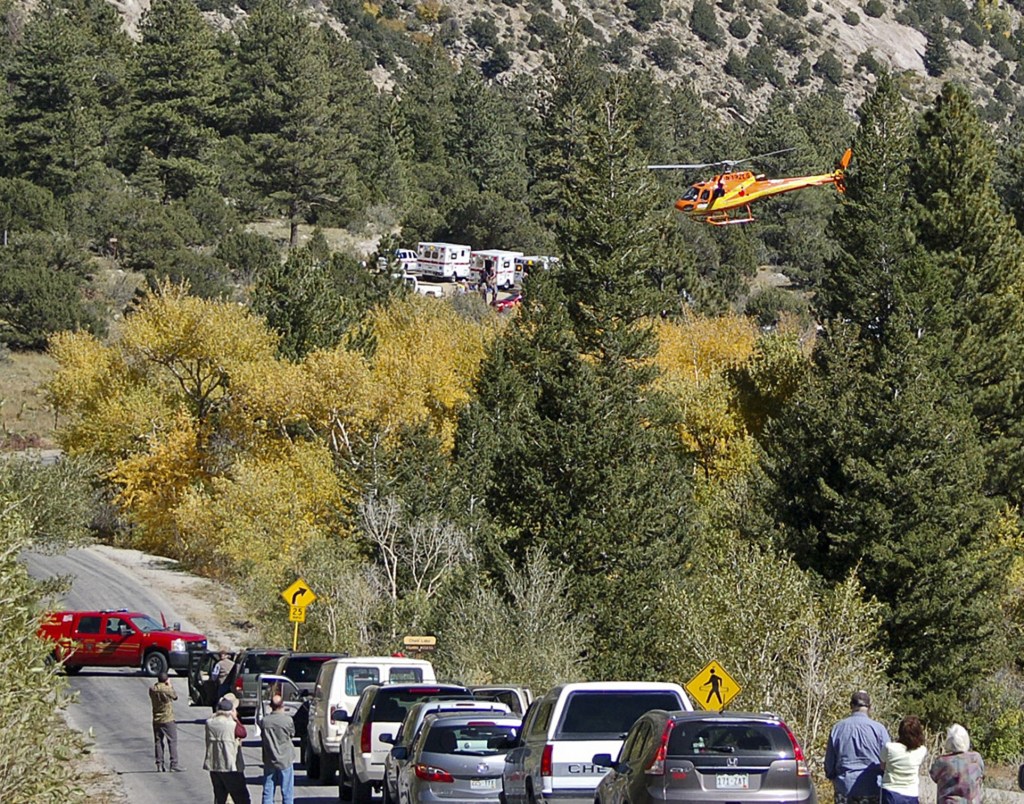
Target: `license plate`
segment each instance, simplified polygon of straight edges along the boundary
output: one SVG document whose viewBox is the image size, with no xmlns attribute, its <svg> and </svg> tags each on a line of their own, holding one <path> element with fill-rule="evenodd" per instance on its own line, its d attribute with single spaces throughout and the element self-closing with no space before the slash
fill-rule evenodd
<svg viewBox="0 0 1024 804">
<path fill-rule="evenodd" d="M 721 789 L 749 789 L 749 774 L 736 774 L 720 774 L 716 775 L 716 788 Z"/>
<path fill-rule="evenodd" d="M 498 789 L 498 784 L 499 780 L 496 778 L 490 778 L 486 779 L 470 779 L 470 790 L 494 790 Z"/>
</svg>

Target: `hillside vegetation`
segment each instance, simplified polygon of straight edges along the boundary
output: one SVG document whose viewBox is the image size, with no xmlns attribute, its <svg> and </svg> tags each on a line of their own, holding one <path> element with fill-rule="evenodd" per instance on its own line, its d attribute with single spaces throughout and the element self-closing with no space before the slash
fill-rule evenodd
<svg viewBox="0 0 1024 804">
<path fill-rule="evenodd" d="M 114 8 L 99 0 L 63 0 L 27 16 L 7 3 L 0 157 L 0 337 L 11 352 L 47 351 L 57 366 L 45 394 L 61 425 L 55 438 L 101 491 L 93 529 L 237 584 L 270 642 L 286 641 L 279 591 L 301 575 L 319 595 L 305 633 L 315 647 L 390 653 L 405 633 L 436 633 L 438 667 L 467 681 L 520 680 L 537 688 L 568 677 L 687 679 L 714 656 L 741 682 L 745 708 L 780 710 L 819 757 L 828 724 L 844 711 L 851 689 L 869 687 L 884 717 L 915 711 L 936 731 L 959 719 L 993 761 L 1023 754 L 1021 504 L 1024 500 L 1024 239 L 1018 229 L 1022 184 L 1013 8 L 865 5 L 870 19 L 911 15 L 928 29 L 925 67 L 941 76 L 967 36 L 1007 44 L 992 97 L 954 80 L 923 87 L 918 76 L 865 62 L 860 73 L 809 49 L 795 62 L 777 58 L 798 21 L 825 12 L 792 4 L 759 18 L 727 3 L 692 6 L 687 23 L 698 38 L 741 20 L 760 27 L 749 50 L 707 46 L 751 92 L 729 91 L 729 115 L 697 77 L 649 70 L 623 55 L 672 20 L 673 8 L 633 2 L 622 12 L 620 51 L 586 19 L 596 10 L 510 5 L 544 49 L 532 72 L 515 71 L 485 21 L 453 25 L 443 5 L 322 5 L 312 13 L 282 0 L 260 0 L 244 8 L 155 0 L 130 38 Z M 559 256 L 558 267 L 529 276 L 519 312 L 499 315 L 474 294 L 427 300 L 408 291 L 328 227 L 381 251 L 431 238 Z M 842 197 L 831 188 L 805 189 L 758 205 L 752 225 L 713 227 L 678 216 L 671 203 L 693 178 L 653 176 L 647 163 L 718 160 L 789 149 L 755 168 L 781 175 L 824 170 L 850 145 L 854 155 Z M 801 294 L 747 283 L 760 265 L 786 271 Z"/>
</svg>

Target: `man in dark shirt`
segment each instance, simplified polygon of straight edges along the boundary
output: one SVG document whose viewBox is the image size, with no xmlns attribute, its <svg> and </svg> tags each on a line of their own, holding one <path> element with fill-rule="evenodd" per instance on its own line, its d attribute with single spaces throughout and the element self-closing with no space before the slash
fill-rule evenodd
<svg viewBox="0 0 1024 804">
<path fill-rule="evenodd" d="M 276 787 L 281 789 L 283 804 L 294 804 L 294 756 L 293 741 L 295 730 L 293 719 L 284 709 L 282 695 L 273 695 L 271 699 L 271 712 L 262 720 L 262 749 L 264 773 L 262 804 L 273 804 Z"/>
<path fill-rule="evenodd" d="M 872 701 L 866 691 L 856 691 L 851 698 L 851 715 L 834 725 L 827 744 L 824 766 L 825 775 L 834 785 L 834 804 L 877 804 L 879 797 L 880 762 L 883 748 L 891 739 L 887 729 L 868 715 Z"/>
</svg>

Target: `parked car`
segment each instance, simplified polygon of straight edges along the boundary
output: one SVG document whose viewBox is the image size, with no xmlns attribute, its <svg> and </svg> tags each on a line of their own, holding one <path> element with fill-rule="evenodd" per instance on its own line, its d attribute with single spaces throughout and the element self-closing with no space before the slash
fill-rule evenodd
<svg viewBox="0 0 1024 804">
<path fill-rule="evenodd" d="M 481 713 L 465 715 L 432 714 L 427 716 L 412 747 L 396 746 L 392 752 L 404 763 L 398 778 L 398 804 L 431 804 L 454 801 L 478 804 L 498 804 L 506 754 L 516 740 L 522 719 L 514 715 L 485 715 Z"/>
<path fill-rule="evenodd" d="M 537 804 L 542 801 L 556 801 L 560 804 L 593 804 L 595 787 L 609 768 L 593 763 L 594 754 L 618 755 L 625 733 L 641 715 L 653 709 L 672 711 L 693 709 L 681 685 L 672 683 L 619 681 L 572 683 L 554 687 L 532 705 L 525 716 L 519 744 L 508 755 L 503 780 L 504 804 Z"/>
<path fill-rule="evenodd" d="M 775 804 L 816 804 L 816 794 L 801 747 L 789 727 L 778 717 L 770 714 L 686 712 L 669 712 L 657 710 L 644 714 L 632 727 L 615 762 L 608 753 L 593 756 L 594 765 L 611 765 L 611 770 L 597 785 L 595 804 L 653 804 L 668 801 L 684 804 L 688 802 L 771 802 Z"/>
<path fill-rule="evenodd" d="M 308 726 L 311 703 L 318 675 L 322 665 L 331 660 L 347 656 L 347 654 L 318 652 L 294 652 L 281 656 L 274 674 L 284 676 L 292 681 L 304 696 L 303 703 L 293 714 L 296 734 L 300 737 L 300 756 L 306 754 L 308 739 Z"/>
<path fill-rule="evenodd" d="M 533 699 L 532 693 L 529 688 L 517 685 L 494 684 L 470 686 L 470 690 L 477 701 L 490 701 L 499 702 L 507 705 L 511 712 L 521 716 L 525 713 Z"/>
<path fill-rule="evenodd" d="M 217 692 L 220 686 L 218 680 L 212 677 L 212 670 L 221 657 L 222 651 L 207 651 L 201 652 L 192 652 L 189 657 L 188 676 L 189 697 L 191 705 L 214 707 L 217 702 Z M 233 685 L 238 666 L 237 662 L 229 675 L 229 683 Z M 228 652 L 229 656 L 234 660 L 235 654 Z"/>
<path fill-rule="evenodd" d="M 306 702 L 310 693 L 301 691 L 296 684 L 286 677 L 272 674 L 259 674 L 256 680 L 257 697 L 254 718 L 254 737 L 259 738 L 262 732 L 262 723 L 264 719 L 271 711 L 271 700 L 274 695 L 282 695 L 284 710 L 294 718 Z M 296 730 L 295 741 L 301 743 L 301 737 Z"/>
<path fill-rule="evenodd" d="M 264 673 L 271 674 L 275 673 L 282 657 L 288 655 L 289 651 L 283 648 L 259 647 L 251 647 L 242 650 L 235 656 L 234 679 L 231 683 L 231 689 L 239 700 L 238 708 L 239 716 L 245 718 L 251 717 L 255 714 L 257 702 L 257 677 Z"/>
<path fill-rule="evenodd" d="M 413 684 L 436 681 L 434 670 L 429 661 L 402 657 L 384 656 L 336 658 L 321 665 L 310 703 L 306 747 L 302 759 L 308 777 L 316 779 L 325 784 L 332 780 L 337 769 L 339 748 L 342 736 L 348 723 L 333 719 L 333 713 L 341 709 L 352 714 L 364 689 L 371 685 L 404 683 Z"/>
<path fill-rule="evenodd" d="M 382 742 L 390 744 L 394 747 L 410 748 L 419 734 L 422 724 L 428 715 L 460 716 L 469 712 L 484 715 L 508 715 L 513 714 L 507 705 L 495 701 L 461 700 L 427 701 L 415 704 L 410 708 L 406 717 L 395 735 L 384 733 L 380 738 Z M 382 793 L 384 804 L 394 804 L 398 801 L 397 790 L 398 777 L 404 762 L 392 750 L 387 753 L 384 764 L 384 776 L 382 784 Z"/>
<path fill-rule="evenodd" d="M 62 611 L 49 614 L 38 629 L 39 637 L 53 642 L 52 658 L 63 664 L 64 671 L 69 675 L 77 673 L 85 666 L 110 667 L 136 667 L 152 677 L 172 669 L 184 675 L 188 671 L 191 653 L 206 653 L 208 639 L 202 634 L 181 631 L 178 623 L 171 628 L 140 612 L 119 609 L 94 611 Z"/>
<path fill-rule="evenodd" d="M 491 305 L 499 312 L 505 312 L 519 307 L 522 301 L 522 293 L 517 291 L 506 297 L 494 300 Z"/>
<path fill-rule="evenodd" d="M 469 696 L 469 690 L 460 684 L 415 684 L 369 685 L 362 693 L 353 712 L 337 709 L 332 716 L 333 720 L 349 723 L 339 745 L 339 799 L 350 799 L 356 804 L 369 804 L 374 789 L 381 790 L 385 757 L 392 746 L 380 740 L 382 733 L 395 734 L 412 706 L 420 701 Z"/>
</svg>

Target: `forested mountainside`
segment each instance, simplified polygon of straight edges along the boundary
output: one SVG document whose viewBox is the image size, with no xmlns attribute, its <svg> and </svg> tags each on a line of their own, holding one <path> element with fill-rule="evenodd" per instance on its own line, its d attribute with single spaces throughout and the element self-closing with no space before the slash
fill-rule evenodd
<svg viewBox="0 0 1024 804">
<path fill-rule="evenodd" d="M 808 95 L 834 85 L 848 95 L 850 110 L 864 98 L 880 66 L 903 76 L 905 95 L 923 103 L 934 96 L 942 79 L 955 80 L 968 85 L 991 119 L 1000 119 L 1013 109 L 1024 72 L 1016 70 L 1024 44 L 1019 3 L 952 0 L 866 0 L 586 0 L 576 3 L 557 0 L 444 0 L 364 2 L 358 0 L 302 1 L 312 18 L 344 32 L 360 49 L 379 81 L 387 82 L 403 67 L 411 45 L 434 38 L 460 64 L 474 65 L 490 78 L 536 73 L 552 49 L 566 20 L 575 19 L 585 37 L 611 66 L 649 68 L 660 80 L 691 83 L 708 106 L 740 115 L 763 109 L 773 92 L 786 87 Z M 251 1 L 201 0 L 200 6 L 215 25 L 225 29 L 244 19 Z M 114 1 L 133 33 L 149 0 Z"/>
</svg>

